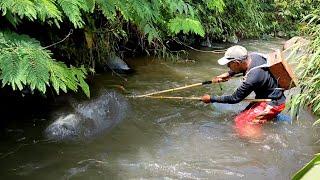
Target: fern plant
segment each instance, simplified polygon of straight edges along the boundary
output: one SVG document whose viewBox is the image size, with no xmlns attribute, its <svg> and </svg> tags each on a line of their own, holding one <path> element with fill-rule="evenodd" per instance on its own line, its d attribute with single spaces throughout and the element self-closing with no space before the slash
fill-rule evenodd
<svg viewBox="0 0 320 180">
<path fill-rule="evenodd" d="M 2 86 L 9 85 L 15 90 L 22 90 L 25 86 L 29 86 L 33 90 L 38 90 L 43 93 L 46 93 L 48 87 L 52 86 L 58 95 L 60 90 L 65 92 L 69 89 L 73 91 L 77 91 L 79 87 L 83 90 L 86 95 L 90 98 L 90 94 L 88 85 L 85 81 L 86 71 L 84 67 L 78 68 L 72 67 L 68 68 L 64 63 L 58 62 L 51 58 L 52 53 L 48 50 L 43 48 L 38 41 L 25 35 L 19 35 L 15 33 L 7 31 L 0 32 L 0 77 Z"/>
<path fill-rule="evenodd" d="M 192 32 L 199 35 L 203 37 L 205 33 L 203 28 L 200 22 L 196 20 L 188 18 L 183 18 L 177 17 L 175 18 L 170 20 L 168 24 L 168 27 L 171 32 L 175 34 L 177 34 L 181 31 L 185 34 L 189 33 L 187 32 Z"/>
</svg>

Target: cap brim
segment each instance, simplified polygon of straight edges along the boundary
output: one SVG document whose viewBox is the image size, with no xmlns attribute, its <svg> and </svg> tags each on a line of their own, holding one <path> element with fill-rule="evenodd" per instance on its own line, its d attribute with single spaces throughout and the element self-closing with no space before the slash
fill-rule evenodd
<svg viewBox="0 0 320 180">
<path fill-rule="evenodd" d="M 223 65 L 225 65 L 232 61 L 232 60 L 227 59 L 226 57 L 223 57 L 218 60 L 218 64 Z"/>
</svg>

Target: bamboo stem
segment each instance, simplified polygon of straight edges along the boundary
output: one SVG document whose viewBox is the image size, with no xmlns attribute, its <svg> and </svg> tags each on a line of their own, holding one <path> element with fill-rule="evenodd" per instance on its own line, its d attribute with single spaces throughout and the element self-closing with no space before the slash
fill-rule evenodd
<svg viewBox="0 0 320 180">
<path fill-rule="evenodd" d="M 200 102 L 201 98 L 199 97 L 183 97 L 169 96 L 145 96 L 145 98 L 158 99 L 172 99 L 187 100 L 199 100 Z"/>
<path fill-rule="evenodd" d="M 172 96 L 129 96 L 132 98 L 142 98 L 140 97 L 144 98 L 159 99 L 170 99 L 187 100 L 199 100 L 200 102 L 201 98 L 202 97 L 188 97 Z M 247 99 L 243 99 L 242 101 L 251 102 L 269 102 L 272 100 L 270 99 L 255 99 L 245 98 Z"/>
<path fill-rule="evenodd" d="M 153 95 L 157 94 L 161 94 L 162 93 L 175 91 L 189 88 L 203 85 L 203 83 L 195 83 L 197 84 L 193 84 L 181 87 L 169 89 L 155 92 L 142 95 L 134 96 L 137 97 L 144 97 Z"/>
<path fill-rule="evenodd" d="M 136 97 L 144 97 L 153 95 L 160 94 L 168 92 L 171 92 L 184 89 L 195 87 L 208 84 L 212 84 L 214 82 L 210 81 L 203 81 L 205 82 L 197 83 L 193 84 L 184 86 L 183 87 L 179 87 L 165 90 L 159 91 L 154 92 L 146 94 L 135 96 Z M 238 77 L 242 76 L 242 74 L 238 74 L 233 77 Z M 219 84 L 221 91 L 222 89 L 222 88 L 220 84 Z"/>
</svg>

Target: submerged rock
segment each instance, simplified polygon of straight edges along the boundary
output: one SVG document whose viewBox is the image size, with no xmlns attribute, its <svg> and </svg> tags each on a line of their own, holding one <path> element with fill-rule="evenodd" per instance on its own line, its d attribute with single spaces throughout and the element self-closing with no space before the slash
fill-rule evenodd
<svg viewBox="0 0 320 180">
<path fill-rule="evenodd" d="M 130 68 L 125 61 L 120 58 L 120 57 L 113 55 L 114 56 L 110 56 L 107 60 L 106 64 L 105 65 L 105 69 L 111 69 L 118 73 L 125 74 L 134 72 L 132 71 L 134 70 Z"/>
<path fill-rule="evenodd" d="M 239 38 L 235 35 L 231 35 L 233 36 L 229 36 L 227 39 L 227 42 L 237 44 L 239 42 Z"/>
<path fill-rule="evenodd" d="M 204 47 L 210 47 L 211 49 L 212 45 L 212 44 L 208 36 L 207 36 L 206 40 L 201 42 L 200 45 Z"/>
<path fill-rule="evenodd" d="M 278 37 L 282 37 L 282 38 L 286 37 L 286 33 L 282 31 L 280 31 L 276 33 L 278 34 L 277 35 Z"/>
</svg>

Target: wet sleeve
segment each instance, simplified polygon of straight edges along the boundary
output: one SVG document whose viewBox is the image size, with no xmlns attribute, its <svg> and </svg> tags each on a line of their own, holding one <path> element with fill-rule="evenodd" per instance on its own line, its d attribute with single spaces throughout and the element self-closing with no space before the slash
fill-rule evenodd
<svg viewBox="0 0 320 180">
<path fill-rule="evenodd" d="M 246 80 L 238 87 L 234 93 L 230 95 L 218 96 L 212 95 L 211 98 L 211 102 L 214 103 L 214 102 L 223 103 L 233 104 L 237 103 L 241 101 L 246 97 L 253 91 L 258 87 L 259 82 L 261 82 L 261 78 L 259 75 L 260 70 L 257 69 L 249 73 Z"/>
</svg>

